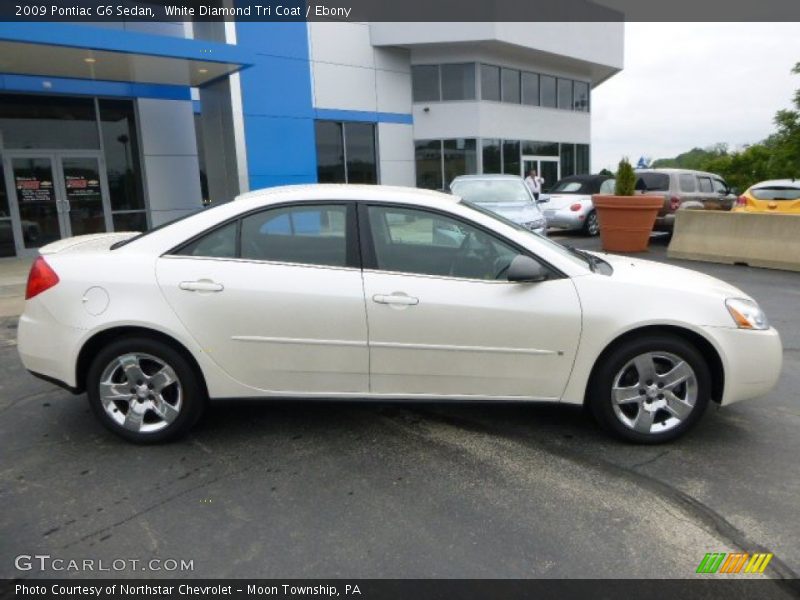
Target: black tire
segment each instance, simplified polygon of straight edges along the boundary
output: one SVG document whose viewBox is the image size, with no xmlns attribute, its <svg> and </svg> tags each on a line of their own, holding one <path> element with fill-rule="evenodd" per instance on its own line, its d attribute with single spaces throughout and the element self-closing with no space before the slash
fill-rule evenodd
<svg viewBox="0 0 800 600">
<path fill-rule="evenodd" d="M 100 350 L 92 362 L 87 374 L 86 384 L 88 400 L 95 415 L 106 428 L 129 441 L 141 444 L 153 444 L 173 440 L 185 434 L 200 418 L 207 402 L 205 387 L 196 370 L 184 355 L 167 344 L 152 338 L 135 336 L 115 340 Z M 118 358 L 127 355 L 143 355 L 156 359 L 173 370 L 177 384 L 165 386 L 163 396 L 159 395 L 160 401 L 165 401 L 169 392 L 181 401 L 171 400 L 178 407 L 177 414 L 171 422 L 161 419 L 165 424 L 158 431 L 132 431 L 116 421 L 104 407 L 100 391 L 101 379 L 107 369 L 112 369 Z M 134 400 L 116 403 L 120 410 L 109 409 L 124 418 Z M 158 364 L 143 357 L 141 370 L 145 371 L 150 365 Z M 158 419 L 158 415 L 154 411 L 143 418 Z M 127 388 L 128 383 L 118 383 L 122 387 Z"/>
<path fill-rule="evenodd" d="M 583 229 L 583 234 L 590 237 L 596 237 L 599 233 L 599 223 L 596 211 L 594 209 L 588 213 Z"/>
<path fill-rule="evenodd" d="M 630 340 L 622 343 L 605 356 L 597 367 L 591 379 L 588 400 L 592 413 L 604 429 L 627 441 L 642 444 L 656 444 L 668 442 L 679 437 L 695 426 L 707 408 L 711 394 L 711 378 L 707 362 L 696 348 L 681 337 L 665 334 L 658 334 Z M 623 405 L 615 403 L 612 399 L 612 388 L 618 375 L 633 359 L 650 353 L 657 355 L 671 355 L 685 361 L 694 373 L 696 399 L 688 415 L 671 428 L 664 431 L 653 431 L 646 433 L 634 430 L 631 425 L 625 424 L 615 410 L 615 404 L 621 412 L 626 411 L 637 416 L 644 405 L 634 403 Z M 646 391 L 642 398 L 644 402 L 660 402 L 655 398 L 647 398 L 646 393 L 658 394 L 659 390 L 646 385 L 636 392 Z M 664 409 L 654 413 L 664 419 L 674 417 Z M 625 375 L 639 377 L 634 366 L 632 371 L 626 371 Z M 678 394 L 687 393 L 688 387 L 683 388 L 679 385 L 676 389 Z M 656 363 L 662 359 L 657 356 Z M 660 382 L 651 382 L 656 386 Z M 655 376 L 660 378 L 663 373 Z"/>
</svg>

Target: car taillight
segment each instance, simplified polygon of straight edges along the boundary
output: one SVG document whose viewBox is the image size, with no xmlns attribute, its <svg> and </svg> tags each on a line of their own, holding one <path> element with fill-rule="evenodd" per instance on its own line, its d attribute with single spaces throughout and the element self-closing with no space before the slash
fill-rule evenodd
<svg viewBox="0 0 800 600">
<path fill-rule="evenodd" d="M 741 207 L 746 206 L 747 202 L 746 196 L 742 195 L 738 197 L 736 202 L 736 206 Z"/>
<path fill-rule="evenodd" d="M 570 206 L 570 210 L 574 212 L 581 210 L 582 206 L 580 203 L 575 203 Z"/>
<path fill-rule="evenodd" d="M 58 284 L 60 280 L 57 274 L 48 264 L 43 257 L 39 256 L 35 260 L 32 266 L 28 277 L 25 298 L 27 300 L 32 298 Z"/>
<path fill-rule="evenodd" d="M 674 211 L 678 209 L 681 203 L 680 197 L 676 196 L 671 196 L 669 201 L 670 203 L 670 210 Z"/>
</svg>

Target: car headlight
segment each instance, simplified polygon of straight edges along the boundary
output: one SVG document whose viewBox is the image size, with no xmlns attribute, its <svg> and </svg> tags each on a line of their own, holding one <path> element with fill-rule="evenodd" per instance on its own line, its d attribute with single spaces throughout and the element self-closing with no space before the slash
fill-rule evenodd
<svg viewBox="0 0 800 600">
<path fill-rule="evenodd" d="M 724 302 L 737 327 L 744 329 L 765 330 L 769 328 L 769 324 L 766 316 L 757 303 L 749 299 L 737 298 L 729 298 Z"/>
</svg>

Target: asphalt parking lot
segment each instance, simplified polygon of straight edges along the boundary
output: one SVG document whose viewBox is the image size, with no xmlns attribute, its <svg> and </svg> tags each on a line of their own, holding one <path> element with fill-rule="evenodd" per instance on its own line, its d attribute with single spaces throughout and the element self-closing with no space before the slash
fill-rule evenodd
<svg viewBox="0 0 800 600">
<path fill-rule="evenodd" d="M 373 404 L 346 402 L 241 402 L 213 405 L 200 425 L 184 441 L 157 447 L 135 447 L 106 432 L 91 415 L 85 397 L 76 397 L 31 377 L 21 368 L 14 342 L 15 318 L 0 319 L 0 500 L 0 577 L 38 577 L 43 573 L 16 571 L 13 558 L 20 554 L 48 554 L 62 558 L 193 559 L 195 571 L 170 574 L 197 577 L 487 577 L 691 577 L 706 552 L 742 550 L 775 552 L 767 576 L 794 579 L 800 571 L 800 296 L 800 274 L 703 263 L 679 263 L 729 281 L 756 297 L 784 338 L 784 371 L 778 387 L 767 397 L 721 409 L 712 406 L 696 429 L 675 444 L 653 447 L 633 446 L 608 438 L 582 410 L 558 405 Z M 579 247 L 598 249 L 599 241 L 570 236 L 560 238 Z M 665 260 L 666 243 L 655 239 L 647 258 Z M 87 576 L 80 573 L 49 573 L 45 576 Z M 114 575 L 142 575 L 131 569 Z"/>
</svg>

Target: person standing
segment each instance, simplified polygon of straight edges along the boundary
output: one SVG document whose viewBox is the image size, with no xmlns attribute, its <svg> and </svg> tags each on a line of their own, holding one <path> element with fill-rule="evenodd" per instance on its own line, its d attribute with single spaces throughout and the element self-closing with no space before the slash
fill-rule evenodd
<svg viewBox="0 0 800 600">
<path fill-rule="evenodd" d="M 538 201 L 543 185 L 545 181 L 544 178 L 540 177 L 535 169 L 531 169 L 525 181 L 531 191 L 533 195 L 535 200 Z"/>
</svg>

